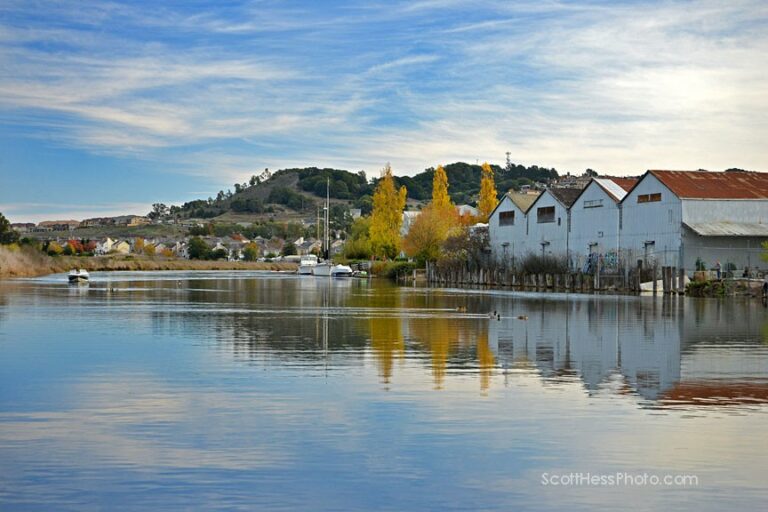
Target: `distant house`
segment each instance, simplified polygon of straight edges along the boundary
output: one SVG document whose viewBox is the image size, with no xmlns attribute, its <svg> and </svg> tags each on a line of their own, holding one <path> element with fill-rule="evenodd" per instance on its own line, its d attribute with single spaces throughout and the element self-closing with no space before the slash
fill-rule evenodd
<svg viewBox="0 0 768 512">
<path fill-rule="evenodd" d="M 456 205 L 456 209 L 460 217 L 466 216 L 470 216 L 475 217 L 479 214 L 477 208 L 470 206 L 472 205 L 465 204 L 461 205 Z"/>
<path fill-rule="evenodd" d="M 95 218 L 84 219 L 79 226 L 82 228 L 98 227 L 105 226 L 114 225 L 113 219 L 105 217 L 99 217 Z"/>
<path fill-rule="evenodd" d="M 131 246 L 127 241 L 123 240 L 118 240 L 120 241 L 115 241 L 112 245 L 110 252 L 114 253 L 125 254 L 129 254 L 131 251 Z"/>
<path fill-rule="evenodd" d="M 302 255 L 312 254 L 314 252 L 320 251 L 322 247 L 322 243 L 320 240 L 310 239 L 309 240 L 305 240 L 300 244 L 296 245 L 297 250 L 297 254 Z"/>
<path fill-rule="evenodd" d="M 350 209 L 348 210 L 349 214 L 353 220 L 360 218 L 362 215 L 362 210 L 360 209 Z"/>
<path fill-rule="evenodd" d="M 151 221 L 148 217 L 133 215 L 126 215 L 124 216 L 119 216 L 114 218 L 114 224 L 118 226 L 122 226 L 133 227 L 143 225 L 147 225 L 151 223 Z"/>
<path fill-rule="evenodd" d="M 36 226 L 34 223 L 11 223 L 10 227 L 20 233 L 32 232 Z"/>
<path fill-rule="evenodd" d="M 115 241 L 108 237 L 107 238 L 97 243 L 96 248 L 94 252 L 98 255 L 103 255 L 107 254 L 112 251 L 112 248 L 115 242 Z"/>
<path fill-rule="evenodd" d="M 421 213 L 421 211 L 404 211 L 402 214 L 402 222 L 400 232 L 401 236 L 405 236 L 409 233 L 410 228 L 415 220 Z"/>
<path fill-rule="evenodd" d="M 43 230 L 60 231 L 67 231 L 72 230 L 76 228 L 80 225 L 80 221 L 74 220 L 57 220 L 55 221 L 44 221 L 39 223 L 37 227 L 46 228 Z"/>
<path fill-rule="evenodd" d="M 344 240 L 339 239 L 335 240 L 331 243 L 331 255 L 337 255 L 342 253 L 344 248 L 345 242 Z"/>
</svg>

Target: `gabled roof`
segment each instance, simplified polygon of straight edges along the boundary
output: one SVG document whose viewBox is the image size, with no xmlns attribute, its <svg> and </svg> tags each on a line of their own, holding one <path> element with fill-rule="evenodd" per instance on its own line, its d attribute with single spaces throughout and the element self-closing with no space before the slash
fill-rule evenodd
<svg viewBox="0 0 768 512">
<path fill-rule="evenodd" d="M 700 199 L 768 199 L 768 173 L 741 171 L 711 172 L 705 171 L 686 171 L 650 170 L 645 174 L 652 174 L 668 188 L 679 198 Z"/>
<path fill-rule="evenodd" d="M 614 202 L 620 202 L 625 197 L 627 193 L 634 185 L 638 180 L 638 178 L 617 178 L 612 177 L 608 178 L 593 178 L 593 181 L 603 189 L 607 194 L 613 198 Z"/>
<path fill-rule="evenodd" d="M 569 210 L 584 190 L 580 188 L 547 188 L 540 194 L 536 198 L 529 208 L 530 211 L 540 198 L 544 196 L 546 192 L 550 192 L 553 197 L 564 207 Z"/>
<path fill-rule="evenodd" d="M 571 207 L 583 190 L 582 188 L 550 188 L 546 190 L 548 190 L 561 204 L 567 208 Z"/>
<path fill-rule="evenodd" d="M 527 212 L 540 194 L 526 194 L 515 192 L 511 192 L 507 194 L 507 195 L 518 208 L 525 213 Z"/>
</svg>

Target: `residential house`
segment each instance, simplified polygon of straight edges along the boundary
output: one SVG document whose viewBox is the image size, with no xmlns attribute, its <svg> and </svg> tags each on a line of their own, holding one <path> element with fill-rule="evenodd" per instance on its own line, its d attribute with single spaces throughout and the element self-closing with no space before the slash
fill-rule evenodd
<svg viewBox="0 0 768 512">
<path fill-rule="evenodd" d="M 458 213 L 460 217 L 467 216 L 476 217 L 478 216 L 478 212 L 477 208 L 470 206 L 472 205 L 465 204 L 461 205 L 457 205 L 456 208 Z"/>
<path fill-rule="evenodd" d="M 110 252 L 112 253 L 127 254 L 131 253 L 131 245 L 127 241 L 123 240 L 113 241 Z"/>
<path fill-rule="evenodd" d="M 345 243 L 345 241 L 340 239 L 337 239 L 332 242 L 331 241 L 331 246 L 330 251 L 332 256 L 341 254 L 343 251 Z"/>
<path fill-rule="evenodd" d="M 11 228 L 20 233 L 32 232 L 36 226 L 34 223 L 11 223 L 10 226 Z"/>
<path fill-rule="evenodd" d="M 123 216 L 119 216 L 114 218 L 114 223 L 115 225 L 131 227 L 150 224 L 151 220 L 147 217 L 134 215 L 127 215 Z"/>
<path fill-rule="evenodd" d="M 101 241 L 97 242 L 96 248 L 94 252 L 98 255 L 103 255 L 107 254 L 112 251 L 112 248 L 115 242 L 115 241 L 108 237 Z"/>
<path fill-rule="evenodd" d="M 37 227 L 47 228 L 43 230 L 60 231 L 68 231 L 73 230 L 80 225 L 80 221 L 74 220 L 57 220 L 53 221 L 44 221 L 39 223 Z"/>
<path fill-rule="evenodd" d="M 402 214 L 402 222 L 400 230 L 400 235 L 404 237 L 408 234 L 410 228 L 415 220 L 421 213 L 421 211 L 404 211 Z"/>
</svg>

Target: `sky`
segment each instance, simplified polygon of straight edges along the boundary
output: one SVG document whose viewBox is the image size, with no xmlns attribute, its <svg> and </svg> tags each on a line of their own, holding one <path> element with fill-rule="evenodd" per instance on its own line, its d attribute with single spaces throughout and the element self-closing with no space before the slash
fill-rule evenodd
<svg viewBox="0 0 768 512">
<path fill-rule="evenodd" d="M 508 151 L 512 162 L 556 168 L 560 172 L 580 173 L 587 168 L 616 175 L 637 175 L 648 169 L 723 169 L 735 167 L 768 172 L 768 4 L 763 0 L 728 1 L 607 1 L 603 2 L 459 0 L 369 1 L 185 1 L 141 2 L 4 0 L 0 5 L 0 210 L 13 222 L 147 213 L 154 202 L 173 204 L 214 195 L 268 168 L 327 166 L 375 176 L 388 161 L 396 174 L 414 174 L 432 166 L 458 161 L 503 163 Z"/>
</svg>

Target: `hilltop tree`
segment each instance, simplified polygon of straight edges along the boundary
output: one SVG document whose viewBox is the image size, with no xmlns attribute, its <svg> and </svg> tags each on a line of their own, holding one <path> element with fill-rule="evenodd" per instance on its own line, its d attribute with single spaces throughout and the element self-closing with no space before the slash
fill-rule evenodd
<svg viewBox="0 0 768 512">
<path fill-rule="evenodd" d="M 478 203 L 479 216 L 481 222 L 487 222 L 490 215 L 498 203 L 496 187 L 495 187 L 493 171 L 488 163 L 486 161 L 482 166 L 482 175 L 481 180 L 480 195 Z"/>
<path fill-rule="evenodd" d="M 437 211 L 443 211 L 455 208 L 448 193 L 448 179 L 445 170 L 440 164 L 434 172 L 433 180 L 432 205 Z"/>
<path fill-rule="evenodd" d="M 400 230 L 402 223 L 402 212 L 405 206 L 407 191 L 404 185 L 399 190 L 396 188 L 390 165 L 388 163 L 382 171 L 382 177 L 379 181 L 373 196 L 373 207 L 370 231 L 370 237 L 374 255 L 389 258 L 396 257 L 400 249 Z"/>
<path fill-rule="evenodd" d="M 18 233 L 11 227 L 10 222 L 1 212 L 0 215 L 0 244 L 9 244 L 17 242 L 19 237 Z"/>
<path fill-rule="evenodd" d="M 159 219 L 168 215 L 169 214 L 169 210 L 168 206 L 162 203 L 154 203 L 152 206 L 152 211 L 148 215 L 149 218 L 154 220 Z"/>
</svg>

